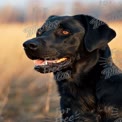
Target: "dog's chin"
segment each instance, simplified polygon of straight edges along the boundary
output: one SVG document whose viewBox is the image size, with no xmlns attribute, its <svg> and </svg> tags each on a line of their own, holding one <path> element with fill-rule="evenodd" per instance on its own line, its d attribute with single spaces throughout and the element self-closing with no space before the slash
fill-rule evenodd
<svg viewBox="0 0 122 122">
<path fill-rule="evenodd" d="M 35 65 L 34 69 L 39 72 L 42 73 L 47 73 L 56 72 L 66 68 L 70 66 L 71 66 L 72 62 L 71 59 L 67 58 L 60 58 L 62 59 L 52 60 L 38 60 L 40 59 L 34 60 L 34 65 Z"/>
</svg>

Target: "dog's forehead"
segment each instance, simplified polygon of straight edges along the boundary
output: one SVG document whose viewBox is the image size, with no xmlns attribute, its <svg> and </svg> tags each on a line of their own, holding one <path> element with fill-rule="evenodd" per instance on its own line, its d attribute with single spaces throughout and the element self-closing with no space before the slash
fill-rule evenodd
<svg viewBox="0 0 122 122">
<path fill-rule="evenodd" d="M 50 22 L 51 23 L 57 23 L 58 24 L 64 21 L 67 21 L 73 18 L 72 16 L 53 16 L 49 17 L 46 21 L 46 23 Z"/>
<path fill-rule="evenodd" d="M 53 17 L 49 17 L 44 24 L 43 23 L 42 29 L 47 31 L 52 29 L 56 29 L 62 22 L 68 21 L 72 19 L 72 17 L 68 16 L 55 16 Z"/>
<path fill-rule="evenodd" d="M 84 31 L 83 32 L 85 31 L 83 25 L 76 20 L 73 16 L 50 16 L 42 26 L 42 27 L 37 30 L 37 32 L 42 31 L 43 32 L 52 30 L 57 29 L 60 25 L 64 25 L 64 26 L 69 28 L 72 29 L 80 31 Z"/>
</svg>

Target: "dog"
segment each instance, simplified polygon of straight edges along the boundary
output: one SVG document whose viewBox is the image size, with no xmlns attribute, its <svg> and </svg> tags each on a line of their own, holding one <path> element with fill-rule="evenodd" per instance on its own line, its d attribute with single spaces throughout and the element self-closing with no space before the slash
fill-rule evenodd
<svg viewBox="0 0 122 122">
<path fill-rule="evenodd" d="M 115 122 L 122 121 L 121 116 L 122 118 L 122 73 L 120 69 L 116 66 L 112 60 L 111 55 L 111 51 L 108 45 L 109 42 L 116 36 L 116 32 L 112 29 L 104 22 L 93 17 L 88 15 L 61 16 L 51 15 L 41 27 L 37 30 L 36 37 L 29 40 L 23 43 L 24 49 L 27 57 L 34 61 L 35 69 L 36 70 L 41 73 L 48 73 L 53 72 L 57 85 L 60 97 L 60 106 L 62 114 L 62 122 Z"/>
</svg>

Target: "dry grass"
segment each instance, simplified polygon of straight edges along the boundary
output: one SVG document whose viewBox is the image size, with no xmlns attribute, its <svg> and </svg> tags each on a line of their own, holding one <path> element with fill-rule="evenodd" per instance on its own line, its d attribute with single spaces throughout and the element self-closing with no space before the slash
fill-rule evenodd
<svg viewBox="0 0 122 122">
<path fill-rule="evenodd" d="M 112 50 L 112 52 L 113 56 L 112 56 L 116 64 L 122 69 L 122 54 L 121 56 L 122 52 L 122 27 L 121 29 L 122 25 L 122 22 L 115 22 L 113 23 L 109 23 L 109 26 L 115 30 L 117 35 L 116 38 L 113 39 L 110 43 L 111 44 L 109 44 Z"/>
<path fill-rule="evenodd" d="M 22 43 L 29 38 L 34 37 L 35 31 L 36 26 L 28 25 L 23 25 L 15 24 L 13 25 L 0 25 L 0 34 L 1 34 L 0 38 L 1 42 L 0 47 L 1 53 L 0 58 L 1 56 L 0 65 L 0 71 L 1 75 L 0 80 L 0 113 L 3 109 L 3 114 L 6 120 L 6 121 L 13 122 L 14 122 L 15 117 L 18 122 L 22 121 L 23 122 L 27 122 L 28 119 L 32 117 L 38 120 L 37 118 L 40 118 L 44 116 L 44 114 L 42 114 L 45 103 L 46 89 L 47 91 L 46 84 L 49 78 L 53 81 L 52 75 L 44 75 L 37 73 L 33 70 L 33 62 L 28 59 L 25 55 L 23 50 Z M 115 29 L 117 33 L 117 37 L 110 43 L 111 49 L 114 49 L 113 54 L 114 59 L 117 63 L 118 65 L 122 67 L 122 63 L 120 62 L 122 58 L 121 54 L 122 46 L 122 40 L 121 42 L 122 36 L 122 24 L 121 22 L 118 22 L 114 23 L 109 23 L 110 26 Z M 58 100 L 54 82 L 53 83 L 54 90 L 52 91 L 51 102 L 51 107 L 50 115 L 52 114 L 51 113 L 55 113 L 58 106 L 57 102 Z M 26 37 L 28 33 L 24 33 L 27 32 L 28 28 L 33 30 L 30 33 L 29 37 Z M 23 120 L 19 119 L 23 117 Z M 35 120 L 32 121 L 36 122 Z"/>
<path fill-rule="evenodd" d="M 0 37 L 1 41 L 0 50 L 1 48 L 2 55 L 1 53 L 0 67 L 0 71 L 1 75 L 0 80 L 0 112 L 3 111 L 4 118 L 5 118 L 7 122 L 8 117 L 13 122 L 16 117 L 16 121 L 28 122 L 27 121 L 30 117 L 41 118 L 44 116 L 43 111 L 45 104 L 46 97 L 47 91 L 47 86 L 48 80 L 49 78 L 51 82 L 53 79 L 52 75 L 48 74 L 48 75 L 49 76 L 40 74 L 33 70 L 33 62 L 28 59 L 25 54 L 23 49 L 22 44 L 25 41 L 29 38 L 31 38 L 35 36 L 35 25 L 21 25 L 15 24 L 17 25 L 1 25 L 0 31 L 1 35 Z M 54 82 L 53 83 L 53 89 L 51 99 L 51 109 L 50 113 L 55 112 L 56 108 L 58 108 L 58 99 L 59 99 L 57 94 Z M 27 37 L 27 30 L 29 29 L 33 30 L 29 32 L 29 37 Z M 18 118 L 22 118 L 23 116 L 23 120 L 22 120 Z"/>
</svg>

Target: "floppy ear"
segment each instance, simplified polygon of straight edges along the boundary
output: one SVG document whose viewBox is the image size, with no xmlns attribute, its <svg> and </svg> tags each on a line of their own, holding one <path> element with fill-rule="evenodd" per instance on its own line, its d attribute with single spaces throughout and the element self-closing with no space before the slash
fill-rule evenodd
<svg viewBox="0 0 122 122">
<path fill-rule="evenodd" d="M 78 20 L 85 29 L 84 44 L 87 51 L 90 52 L 95 51 L 93 50 L 98 49 L 104 46 L 113 39 L 116 35 L 115 31 L 108 26 L 108 25 L 101 21 L 93 17 L 86 15 L 75 15 L 74 18 Z"/>
</svg>

